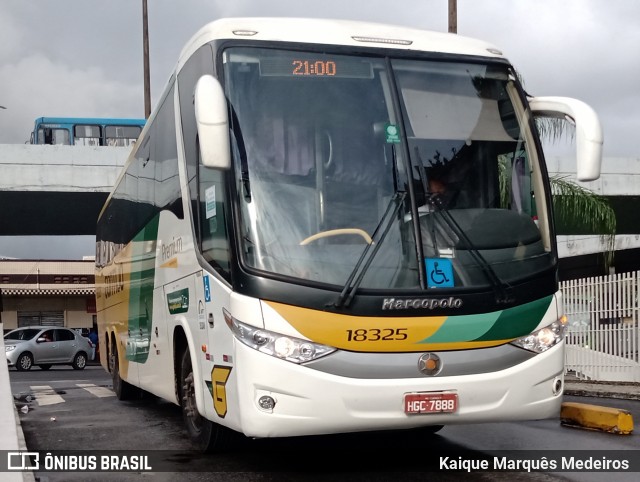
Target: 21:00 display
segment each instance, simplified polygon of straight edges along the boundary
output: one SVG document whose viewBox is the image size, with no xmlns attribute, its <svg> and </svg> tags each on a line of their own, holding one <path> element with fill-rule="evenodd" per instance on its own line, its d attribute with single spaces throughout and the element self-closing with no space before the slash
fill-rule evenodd
<svg viewBox="0 0 640 482">
<path fill-rule="evenodd" d="M 327 61 L 317 60 L 313 61 L 305 60 L 293 60 L 292 63 L 293 68 L 292 73 L 294 75 L 319 76 L 335 76 L 337 72 L 335 61 Z"/>
</svg>

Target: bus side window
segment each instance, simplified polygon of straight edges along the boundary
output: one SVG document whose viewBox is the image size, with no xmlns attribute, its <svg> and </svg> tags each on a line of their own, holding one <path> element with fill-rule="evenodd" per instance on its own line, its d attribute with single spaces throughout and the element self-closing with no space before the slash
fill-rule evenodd
<svg viewBox="0 0 640 482">
<path fill-rule="evenodd" d="M 100 126 L 94 125 L 76 125 L 74 128 L 74 144 L 77 145 L 94 146 L 98 146 L 102 145 L 101 138 L 102 140 L 102 130 Z"/>
<path fill-rule="evenodd" d="M 119 126 L 115 125 L 111 126 L 105 126 L 105 145 L 110 146 L 121 146 L 128 147 L 134 145 L 141 131 L 141 127 L 135 126 Z"/>
<path fill-rule="evenodd" d="M 226 205 L 225 172 L 203 167 L 200 162 L 200 156 L 193 100 L 193 94 L 196 83 L 202 75 L 214 73 L 213 56 L 210 44 L 206 44 L 196 51 L 187 62 L 178 76 L 178 83 L 180 103 L 180 114 L 182 122 L 182 134 L 192 210 L 194 227 L 197 238 L 197 245 L 204 256 L 225 280 L 231 282 L 230 261 L 230 242 L 225 213 Z"/>
</svg>

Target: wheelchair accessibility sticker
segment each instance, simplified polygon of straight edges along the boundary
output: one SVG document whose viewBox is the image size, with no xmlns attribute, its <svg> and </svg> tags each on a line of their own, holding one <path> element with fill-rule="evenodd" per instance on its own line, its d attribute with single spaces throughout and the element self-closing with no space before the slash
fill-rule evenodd
<svg viewBox="0 0 640 482">
<path fill-rule="evenodd" d="M 429 288 L 444 287 L 453 287 L 454 285 L 453 269 L 451 260 L 446 258 L 426 258 L 427 281 L 427 285 Z"/>
</svg>

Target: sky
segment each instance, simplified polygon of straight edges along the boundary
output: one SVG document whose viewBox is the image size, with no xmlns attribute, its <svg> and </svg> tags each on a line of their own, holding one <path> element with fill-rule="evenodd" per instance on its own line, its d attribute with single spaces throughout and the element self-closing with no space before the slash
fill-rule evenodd
<svg viewBox="0 0 640 482">
<path fill-rule="evenodd" d="M 27 143 L 35 118 L 42 116 L 117 117 L 144 117 L 142 18 L 142 0 L 2 0 L 0 11 L 0 107 L 0 144 Z M 553 95 L 575 97 L 591 105 L 600 116 L 604 133 L 603 158 L 640 158 L 640 148 L 636 141 L 640 126 L 640 0 L 458 0 L 458 34 L 488 41 L 504 52 L 523 78 L 526 90 L 532 95 Z M 448 0 L 148 0 L 149 48 L 152 107 L 158 99 L 184 45 L 201 26 L 220 17 L 249 16 L 305 16 L 375 21 L 446 32 L 448 27 Z"/>
</svg>

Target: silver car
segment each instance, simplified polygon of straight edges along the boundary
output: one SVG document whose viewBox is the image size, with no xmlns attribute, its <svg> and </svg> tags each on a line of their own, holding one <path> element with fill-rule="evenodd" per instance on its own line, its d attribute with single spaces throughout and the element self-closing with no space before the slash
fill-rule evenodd
<svg viewBox="0 0 640 482">
<path fill-rule="evenodd" d="M 18 328 L 7 333 L 4 337 L 4 341 L 8 366 L 15 366 L 18 371 L 29 371 L 34 364 L 47 371 L 53 365 L 70 365 L 77 370 L 85 369 L 89 355 L 93 349 L 89 340 L 83 337 L 77 332 L 67 328 L 52 326 L 35 326 Z"/>
</svg>

